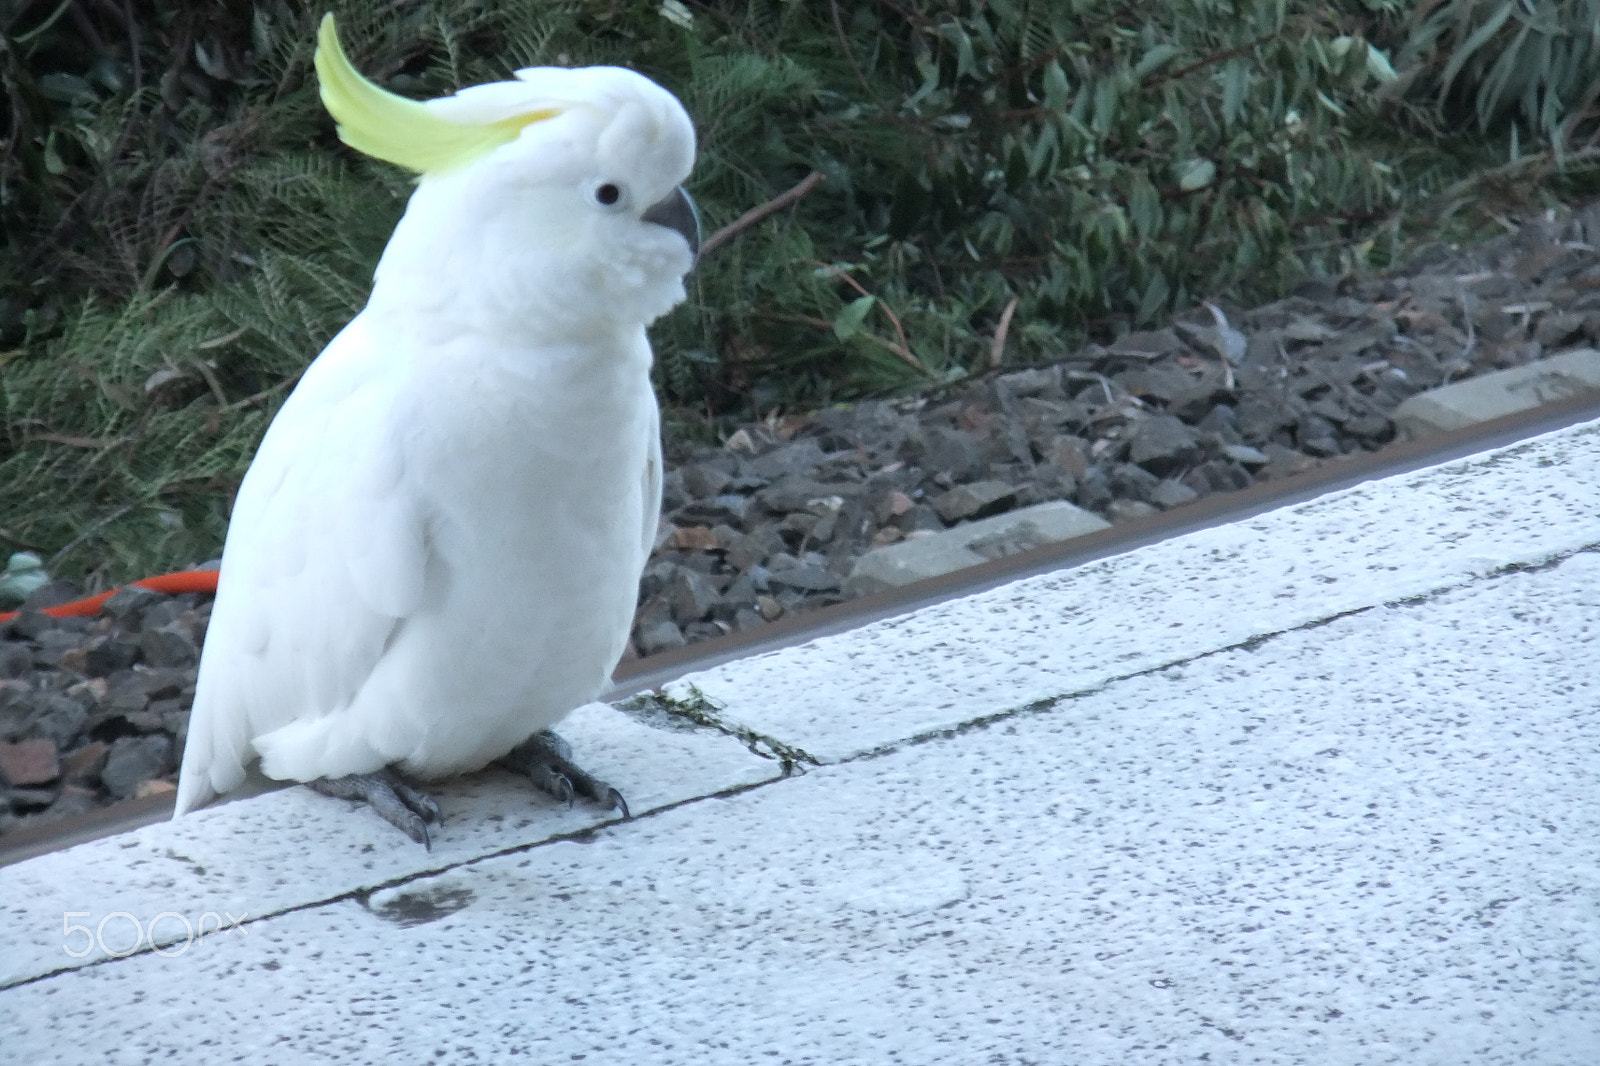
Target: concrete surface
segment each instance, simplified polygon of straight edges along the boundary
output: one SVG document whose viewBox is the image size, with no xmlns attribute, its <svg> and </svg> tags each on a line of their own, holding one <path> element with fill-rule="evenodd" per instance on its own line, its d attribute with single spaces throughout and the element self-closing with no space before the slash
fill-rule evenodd
<svg viewBox="0 0 1600 1066">
<path fill-rule="evenodd" d="M 1402 435 L 1415 439 L 1531 409 L 1585 392 L 1600 390 L 1600 351 L 1588 348 L 1568 351 L 1515 368 L 1489 373 L 1412 396 L 1397 407 L 1393 419 Z"/>
<path fill-rule="evenodd" d="M 1048 501 L 925 535 L 916 535 L 900 543 L 875 548 L 860 556 L 845 586 L 853 595 L 868 593 L 950 573 L 1025 550 L 1070 539 L 1107 528 L 1109 523 L 1094 514 L 1064 501 Z"/>
<path fill-rule="evenodd" d="M 1592 423 L 705 672 L 669 688 L 764 744 L 803 749 L 823 761 L 795 777 L 721 733 L 657 731 L 619 712 L 590 706 L 565 730 L 586 762 L 626 790 L 641 815 L 629 824 L 549 808 L 506 777 L 480 775 L 442 792 L 449 817 L 430 856 L 366 812 L 293 788 L 0 869 L 6 976 L 0 981 L 0 1059 L 28 1062 L 1130 1063 L 1593 1064 L 1600 1059 L 1600 424 Z M 156 921 L 158 948 L 110 959 Z M 182 923 L 216 912 L 207 937 L 189 938 Z"/>
</svg>

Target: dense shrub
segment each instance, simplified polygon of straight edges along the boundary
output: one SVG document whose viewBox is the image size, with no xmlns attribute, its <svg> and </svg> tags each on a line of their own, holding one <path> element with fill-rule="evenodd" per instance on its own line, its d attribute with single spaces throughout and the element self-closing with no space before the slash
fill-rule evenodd
<svg viewBox="0 0 1600 1066">
<path fill-rule="evenodd" d="M 1480 30 L 1449 52 L 1470 20 L 1439 29 L 1445 9 L 1372 0 L 1167 0 L 1157 5 L 1098 0 L 877 0 L 585 0 L 353 0 L 335 5 L 353 59 L 376 80 L 411 96 L 437 95 L 535 63 L 634 65 L 678 92 L 698 120 L 703 152 L 691 185 L 712 230 L 818 171 L 826 179 L 814 193 L 723 246 L 698 269 L 690 302 L 657 328 L 663 398 L 702 424 L 953 380 L 991 365 L 1043 360 L 1210 296 L 1267 297 L 1306 276 L 1382 265 L 1405 235 L 1403 211 L 1471 163 L 1429 139 L 1425 113 L 1404 141 L 1378 91 L 1395 75 L 1375 41 L 1407 47 L 1413 100 L 1453 99 L 1495 71 Z M 0 178 L 0 538 L 122 577 L 215 554 L 229 498 L 267 421 L 307 361 L 363 302 L 370 271 L 409 190 L 406 176 L 339 146 L 317 102 L 309 57 L 322 4 L 196 0 L 25 0 L 1 20 L 0 81 L 6 93 Z M 1535 93 L 1541 131 L 1574 98 L 1569 78 Z"/>
</svg>

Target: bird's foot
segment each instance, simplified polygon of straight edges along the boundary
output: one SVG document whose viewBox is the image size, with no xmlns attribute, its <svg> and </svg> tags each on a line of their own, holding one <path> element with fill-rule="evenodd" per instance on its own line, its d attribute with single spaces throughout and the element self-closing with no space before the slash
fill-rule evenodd
<svg viewBox="0 0 1600 1066">
<path fill-rule="evenodd" d="M 550 794 L 571 807 L 576 796 L 580 795 L 596 802 L 606 810 L 620 809 L 624 820 L 631 817 L 626 801 L 618 790 L 583 770 L 572 762 L 570 745 L 554 732 L 546 730 L 535 734 L 498 761 L 503 767 L 528 777 L 537 788 Z"/>
<path fill-rule="evenodd" d="M 431 851 L 431 841 L 427 826 L 442 821 L 441 809 L 432 798 L 409 785 L 390 769 L 384 769 L 374 773 L 353 774 L 337 778 L 324 778 L 307 782 L 308 788 L 331 797 L 364 801 L 379 815 Z"/>
</svg>

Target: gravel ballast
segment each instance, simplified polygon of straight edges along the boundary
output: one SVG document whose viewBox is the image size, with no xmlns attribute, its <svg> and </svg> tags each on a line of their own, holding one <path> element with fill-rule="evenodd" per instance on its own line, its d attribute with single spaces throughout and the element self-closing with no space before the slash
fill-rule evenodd
<svg viewBox="0 0 1600 1066">
<path fill-rule="evenodd" d="M 1203 306 L 1161 329 L 1127 334 L 1108 346 L 1092 345 L 1052 365 L 997 373 L 936 396 L 855 404 L 740 428 L 720 447 L 694 447 L 669 441 L 662 521 L 656 549 L 643 577 L 630 655 L 649 655 L 848 598 L 865 584 L 851 578 L 867 552 L 1058 500 L 1115 524 L 1380 448 L 1395 439 L 1394 410 L 1411 395 L 1600 342 L 1600 206 L 1532 219 L 1507 236 L 1467 250 L 1432 248 L 1391 278 L 1304 285 L 1296 295 L 1249 311 Z M 75 598 L 79 589 L 53 581 L 31 593 L 20 616 L 0 626 L 0 832 L 174 788 L 210 605 L 208 595 L 123 589 L 96 618 L 53 619 L 39 610 Z M 998 539 L 988 557 L 1030 546 Z"/>
</svg>

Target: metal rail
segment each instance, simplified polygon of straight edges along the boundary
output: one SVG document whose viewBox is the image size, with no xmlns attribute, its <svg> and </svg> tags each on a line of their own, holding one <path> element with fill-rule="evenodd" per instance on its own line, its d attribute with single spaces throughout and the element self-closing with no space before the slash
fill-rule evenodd
<svg viewBox="0 0 1600 1066">
<path fill-rule="evenodd" d="M 659 687 L 679 677 L 739 659 L 795 645 L 1035 575 L 1066 569 L 1203 529 L 1230 523 L 1364 482 L 1422 469 L 1600 417 L 1600 392 L 1590 392 L 1541 407 L 1418 440 L 1393 444 L 1377 452 L 1327 461 L 1303 474 L 1209 497 L 1171 511 L 1138 519 L 1068 541 L 1044 546 L 952 573 L 779 619 L 756 629 L 730 634 L 641 659 L 624 661 L 615 672 L 615 686 L 603 698 L 613 700 Z M 0 866 L 170 818 L 174 799 L 169 793 L 124 802 L 0 836 Z M 228 802 L 287 786 L 253 774 L 244 786 L 219 802 Z"/>
</svg>

